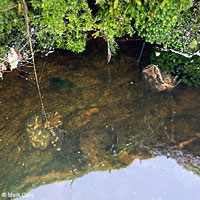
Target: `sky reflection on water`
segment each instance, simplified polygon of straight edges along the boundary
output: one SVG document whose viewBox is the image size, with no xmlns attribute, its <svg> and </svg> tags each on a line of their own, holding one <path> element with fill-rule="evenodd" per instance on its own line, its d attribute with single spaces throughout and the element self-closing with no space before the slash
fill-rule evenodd
<svg viewBox="0 0 200 200">
<path fill-rule="evenodd" d="M 162 156 L 142 161 L 136 160 L 126 168 L 118 170 L 113 170 L 110 174 L 108 171 L 102 172 L 92 172 L 82 177 L 75 180 L 70 187 L 70 181 L 64 181 L 42 186 L 29 192 L 28 194 L 34 195 L 33 200 L 48 200 L 94 200 L 153 200 L 200 200 L 200 177 L 178 165 L 175 160 Z M 22 197 L 16 200 L 29 200 L 33 198 Z"/>
</svg>

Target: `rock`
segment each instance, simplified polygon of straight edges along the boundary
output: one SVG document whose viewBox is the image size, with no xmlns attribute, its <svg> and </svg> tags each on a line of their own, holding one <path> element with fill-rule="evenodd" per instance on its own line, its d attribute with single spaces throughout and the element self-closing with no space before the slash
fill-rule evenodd
<svg viewBox="0 0 200 200">
<path fill-rule="evenodd" d="M 158 92 L 169 90 L 173 90 L 181 81 L 182 80 L 178 80 L 177 82 L 178 76 L 174 77 L 169 73 L 161 72 L 161 70 L 157 67 L 159 66 L 153 65 L 148 65 L 148 66 L 144 68 L 142 72 L 143 74 L 144 79 L 147 81 L 150 86 L 151 89 Z"/>
<path fill-rule="evenodd" d="M 5 60 L 8 64 L 10 68 L 11 72 L 14 68 L 15 70 L 18 66 L 19 61 L 22 60 L 22 56 L 20 55 L 16 49 L 12 48 L 9 49 L 11 50 L 9 50 L 5 59 Z"/>
<path fill-rule="evenodd" d="M 7 71 L 11 71 L 17 68 L 19 63 L 19 62 L 23 60 L 22 56 L 20 55 L 16 49 L 12 48 L 11 47 L 4 58 L 2 63 L 0 63 L 0 77 L 1 79 L 3 77 L 3 73 Z"/>
</svg>

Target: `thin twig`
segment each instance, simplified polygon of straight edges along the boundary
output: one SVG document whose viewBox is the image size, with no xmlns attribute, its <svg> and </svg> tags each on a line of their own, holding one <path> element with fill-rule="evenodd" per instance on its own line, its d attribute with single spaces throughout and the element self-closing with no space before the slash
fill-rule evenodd
<svg viewBox="0 0 200 200">
<path fill-rule="evenodd" d="M 109 63 L 111 59 L 112 55 L 109 42 L 110 42 L 108 38 L 107 43 L 107 49 L 108 53 L 107 58 L 107 63 Z"/>
<path fill-rule="evenodd" d="M 29 25 L 28 10 L 25 0 L 22 0 L 23 8 L 24 8 L 25 18 L 27 29 L 27 34 L 29 41 L 29 42 L 32 58 L 34 71 L 35 79 L 39 95 L 41 103 L 42 111 L 43 114 L 46 120 L 47 121 L 48 121 L 44 106 L 44 105 L 41 93 L 39 84 L 37 74 L 35 62 L 33 49 L 32 44 L 30 30 Z"/>
<path fill-rule="evenodd" d="M 125 19 L 126 14 L 130 6 L 130 4 L 129 4 L 126 9 L 124 13 L 123 19 L 124 18 Z"/>
<path fill-rule="evenodd" d="M 185 30 L 172 30 L 172 32 L 185 32 L 187 36 L 188 35 L 193 41 L 194 39 L 194 38 L 191 34 L 191 33 Z"/>
<path fill-rule="evenodd" d="M 10 7 L 5 9 L 0 9 L 0 12 L 2 12 L 10 10 L 18 6 L 18 4 L 15 4 Z"/>
<path fill-rule="evenodd" d="M 138 59 L 138 63 L 140 63 L 140 60 L 145 46 L 145 42 L 144 40 L 143 45 Z"/>
</svg>

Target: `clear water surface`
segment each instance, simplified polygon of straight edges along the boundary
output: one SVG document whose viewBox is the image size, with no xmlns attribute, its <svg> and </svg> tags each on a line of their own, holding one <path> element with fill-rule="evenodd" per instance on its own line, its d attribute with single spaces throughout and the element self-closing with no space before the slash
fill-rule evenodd
<svg viewBox="0 0 200 200">
<path fill-rule="evenodd" d="M 120 53 L 107 65 L 106 51 L 98 46 L 80 55 L 64 52 L 57 52 L 46 57 L 37 57 L 37 67 L 45 109 L 50 125 L 50 129 L 46 128 L 46 120 L 41 111 L 41 105 L 31 68 L 24 67 L 11 73 L 6 73 L 1 83 L 0 96 L 0 183 L 0 199 L 33 199 L 38 200 L 87 199 L 110 200 L 115 199 L 154 200 L 186 200 L 190 199 L 199 200 L 200 196 L 200 122 L 200 88 L 181 85 L 171 92 L 154 93 L 150 90 L 142 78 L 141 72 L 142 64 L 137 64 L 137 48 L 124 54 Z M 148 54 L 144 53 L 143 60 L 148 59 Z"/>
</svg>

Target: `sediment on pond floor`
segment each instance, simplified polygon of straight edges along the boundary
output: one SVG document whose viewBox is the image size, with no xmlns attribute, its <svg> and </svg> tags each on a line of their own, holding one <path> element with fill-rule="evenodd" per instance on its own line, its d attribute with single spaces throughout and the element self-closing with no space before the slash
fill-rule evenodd
<svg viewBox="0 0 200 200">
<path fill-rule="evenodd" d="M 199 173 L 199 158 L 200 154 L 198 133 L 200 132 L 200 101 L 199 88 L 180 85 L 172 92 L 153 93 L 146 86 L 141 74 L 141 66 L 137 61 L 138 48 L 134 49 L 129 55 L 121 52 L 108 64 L 103 45 L 98 46 L 91 46 L 85 53 L 78 55 L 67 52 L 59 51 L 46 57 L 38 56 L 36 64 L 46 112 L 59 113 L 62 122 L 63 138 L 60 152 L 50 144 L 44 149 L 38 149 L 34 147 L 27 131 L 28 122 L 36 115 L 41 115 L 41 108 L 36 86 L 33 84 L 34 76 L 30 73 L 24 73 L 17 71 L 5 74 L 0 93 L 1 98 L 0 103 L 0 166 L 1 170 L 0 179 L 0 191 L 25 192 L 40 185 L 63 180 L 73 180 L 92 171 L 117 169 L 125 167 L 133 162 L 135 158 L 146 159 L 159 155 L 170 156 L 189 169 Z M 148 59 L 148 50 L 146 48 L 143 59 Z M 27 72 L 31 72 L 32 68 L 21 68 Z M 192 168 L 189 161 L 192 161 Z M 186 145 L 180 146 L 181 143 Z"/>
</svg>

